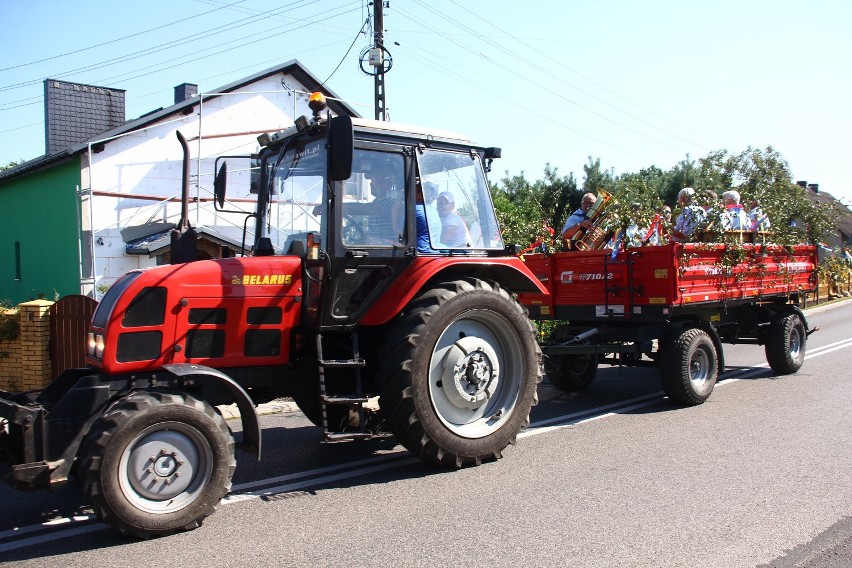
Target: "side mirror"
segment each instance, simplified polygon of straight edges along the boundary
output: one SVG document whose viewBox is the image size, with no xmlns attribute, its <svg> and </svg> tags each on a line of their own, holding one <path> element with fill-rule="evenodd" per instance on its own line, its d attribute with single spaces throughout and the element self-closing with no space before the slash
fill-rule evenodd
<svg viewBox="0 0 852 568">
<path fill-rule="evenodd" d="M 214 198 L 220 209 L 224 206 L 226 190 L 227 166 L 227 162 L 223 162 L 214 179 Z"/>
<path fill-rule="evenodd" d="M 340 181 L 348 179 L 351 175 L 353 158 L 354 138 L 352 119 L 347 114 L 330 118 L 328 132 L 328 172 L 330 181 Z"/>
</svg>

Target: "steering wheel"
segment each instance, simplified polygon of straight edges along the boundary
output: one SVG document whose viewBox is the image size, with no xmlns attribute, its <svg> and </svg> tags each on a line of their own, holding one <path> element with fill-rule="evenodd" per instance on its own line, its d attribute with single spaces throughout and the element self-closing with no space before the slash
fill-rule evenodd
<svg viewBox="0 0 852 568">
<path fill-rule="evenodd" d="M 352 215 L 343 213 L 342 220 L 341 234 L 343 243 L 350 245 L 352 244 L 359 245 L 367 244 L 367 232 L 364 227 L 363 224 Z"/>
</svg>

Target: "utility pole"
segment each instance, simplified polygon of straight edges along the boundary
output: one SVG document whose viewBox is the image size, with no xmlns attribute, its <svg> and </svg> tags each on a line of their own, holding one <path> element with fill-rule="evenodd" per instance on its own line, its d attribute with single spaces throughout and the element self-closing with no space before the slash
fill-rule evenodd
<svg viewBox="0 0 852 568">
<path fill-rule="evenodd" d="M 384 77 L 385 73 L 384 58 L 385 52 L 383 44 L 383 8 L 384 0 L 374 0 L 374 9 L 375 13 L 374 28 L 374 47 L 378 52 L 380 59 L 379 65 L 375 67 L 376 71 L 374 76 L 375 106 L 375 119 L 383 121 L 387 119 L 386 115 L 385 100 L 385 90 Z"/>
</svg>

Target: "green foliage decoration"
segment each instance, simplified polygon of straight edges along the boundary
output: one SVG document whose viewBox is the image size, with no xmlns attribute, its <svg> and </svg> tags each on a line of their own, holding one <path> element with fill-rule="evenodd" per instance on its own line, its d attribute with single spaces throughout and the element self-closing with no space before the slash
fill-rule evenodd
<svg viewBox="0 0 852 568">
<path fill-rule="evenodd" d="M 0 299 L 0 346 L 5 343 L 17 340 L 20 336 L 19 308 L 11 304 L 8 300 Z M 0 351 L 0 357 L 5 357 L 9 355 L 5 352 Z"/>
</svg>

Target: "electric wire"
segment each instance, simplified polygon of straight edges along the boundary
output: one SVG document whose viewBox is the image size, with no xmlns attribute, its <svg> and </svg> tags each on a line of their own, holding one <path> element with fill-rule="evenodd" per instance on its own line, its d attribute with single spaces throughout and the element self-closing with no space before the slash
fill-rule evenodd
<svg viewBox="0 0 852 568">
<path fill-rule="evenodd" d="M 527 75 L 521 74 L 502 63 L 487 55 L 468 46 L 456 39 L 421 20 L 417 16 L 397 7 L 396 11 L 411 20 L 416 24 L 432 31 L 452 43 L 510 74 L 535 86 L 542 91 L 549 93 L 557 98 L 576 106 L 598 117 L 616 127 L 625 131 L 638 140 L 651 140 L 660 145 L 669 147 L 673 149 L 680 149 L 663 141 L 650 136 L 646 133 L 641 133 L 602 114 L 597 112 L 557 91 L 553 87 Z M 608 146 L 614 146 L 611 142 L 598 141 Z"/>
<path fill-rule="evenodd" d="M 143 35 L 152 32 L 161 30 L 171 26 L 191 20 L 246 1 L 247 0 L 237 0 L 229 5 L 223 5 L 215 9 L 164 24 L 138 32 L 127 35 L 111 40 L 93 45 L 68 52 L 37 60 L 10 66 L 4 68 L 0 68 L 0 72 L 24 67 L 53 60 L 109 45 Z"/>
<path fill-rule="evenodd" d="M 192 57 L 212 48 L 170 59 L 165 63 L 156 63 L 145 67 L 135 68 L 132 72 L 101 78 L 91 82 L 99 84 L 121 80 L 127 81 L 139 78 L 168 69 L 174 68 L 185 64 L 194 62 L 223 53 L 232 49 L 243 47 L 266 40 L 269 36 L 265 35 L 269 32 L 275 32 L 279 34 L 284 34 L 325 21 L 328 18 L 335 18 L 354 11 L 356 8 L 341 12 L 336 13 L 329 15 L 330 12 L 341 9 L 345 6 L 352 4 L 352 2 L 348 2 L 337 7 L 314 15 L 315 19 L 306 21 L 296 19 L 300 24 L 285 30 L 274 28 L 267 29 L 253 35 L 258 35 L 261 37 L 234 46 L 234 44 L 245 38 L 240 38 L 223 43 L 217 44 L 216 48 L 220 48 L 226 46 L 232 46 L 200 57 Z M 52 78 L 60 78 L 65 76 L 71 72 L 55 74 Z M 96 64 L 85 68 L 80 68 L 87 70 L 96 69 L 101 66 Z M 16 107 L 0 107 L 0 112 L 9 108 L 18 108 Z M 28 84 L 35 84 L 43 80 L 30 81 Z M 145 54 L 153 53 L 149 47 Z M 146 73 L 139 73 L 139 71 L 152 70 Z M 9 105 L 19 101 L 11 101 L 6 105 Z M 333 42 L 325 45 L 332 45 L 339 42 Z M 32 98 L 28 99 L 22 99 L 21 101 L 32 100 Z M 268 13 L 263 13 L 262 16 L 268 16 Z M 313 0 L 309 3 L 317 2 L 319 0 Z M 0 87 L 0 91 L 8 89 Z M 291 6 L 299 2 L 294 2 Z M 42 100 L 41 96 L 38 100 Z"/>
<path fill-rule="evenodd" d="M 506 54 L 518 60 L 526 66 L 532 68 L 553 81 L 564 84 L 598 102 L 606 104 L 597 97 L 565 81 L 550 70 L 545 68 L 533 61 L 521 56 L 517 52 L 510 50 L 488 38 L 443 12 L 436 12 L 435 9 L 419 0 L 414 0 L 415 3 L 451 22 L 466 32 L 471 34 Z M 496 62 L 493 58 L 487 57 L 480 53 L 485 59 L 501 68 L 508 73 L 515 73 L 520 77 L 528 81 L 534 82 L 538 87 L 565 101 L 578 107 L 609 123 L 634 134 L 638 134 L 640 138 L 649 139 L 661 145 L 676 149 L 680 148 L 651 136 L 646 132 L 640 132 L 629 126 L 576 101 L 555 90 L 551 87 L 527 76 L 518 74 L 504 64 Z M 651 123 L 647 126 L 655 127 Z"/>
<path fill-rule="evenodd" d="M 324 87 L 327 82 L 333 77 L 351 51 L 355 43 L 359 37 L 363 34 L 366 27 L 370 25 L 371 21 L 369 15 L 361 27 L 344 55 L 338 64 L 328 77 L 320 83 L 320 87 Z"/>
<path fill-rule="evenodd" d="M 270 12 L 256 15 L 177 39 L 134 52 L 60 73 L 52 73 L 50 78 L 61 78 L 77 73 L 99 69 L 120 63 L 125 63 L 144 56 L 164 51 L 177 46 L 182 46 L 217 35 L 225 31 L 231 31 L 249 25 L 262 18 L 278 15 L 282 12 L 291 8 L 295 5 L 305 2 L 310 5 L 320 0 L 296 0 L 291 3 Z M 0 86 L 0 91 L 6 91 L 40 83 L 48 77 L 45 77 L 10 85 Z M 263 32 L 274 31 L 274 27 Z"/>
<path fill-rule="evenodd" d="M 520 44 L 562 68 L 568 71 L 617 98 L 652 116 L 686 132 L 707 139 L 705 135 L 698 133 L 672 121 L 666 117 L 647 108 L 625 97 L 619 93 L 610 89 L 604 85 L 566 65 L 545 52 L 538 49 L 507 31 L 484 18 L 475 12 L 464 6 L 456 0 L 449 0 L 454 4 L 474 17 L 494 28 Z M 703 145 L 674 134 L 670 134 L 685 142 L 699 147 Z M 657 126 L 644 120 L 639 120 L 645 124 L 657 128 Z M 723 144 L 710 140 L 718 147 Z M 624 112 L 619 109 L 612 107 L 620 112 Z M 636 116 L 631 117 L 638 120 Z"/>
</svg>

